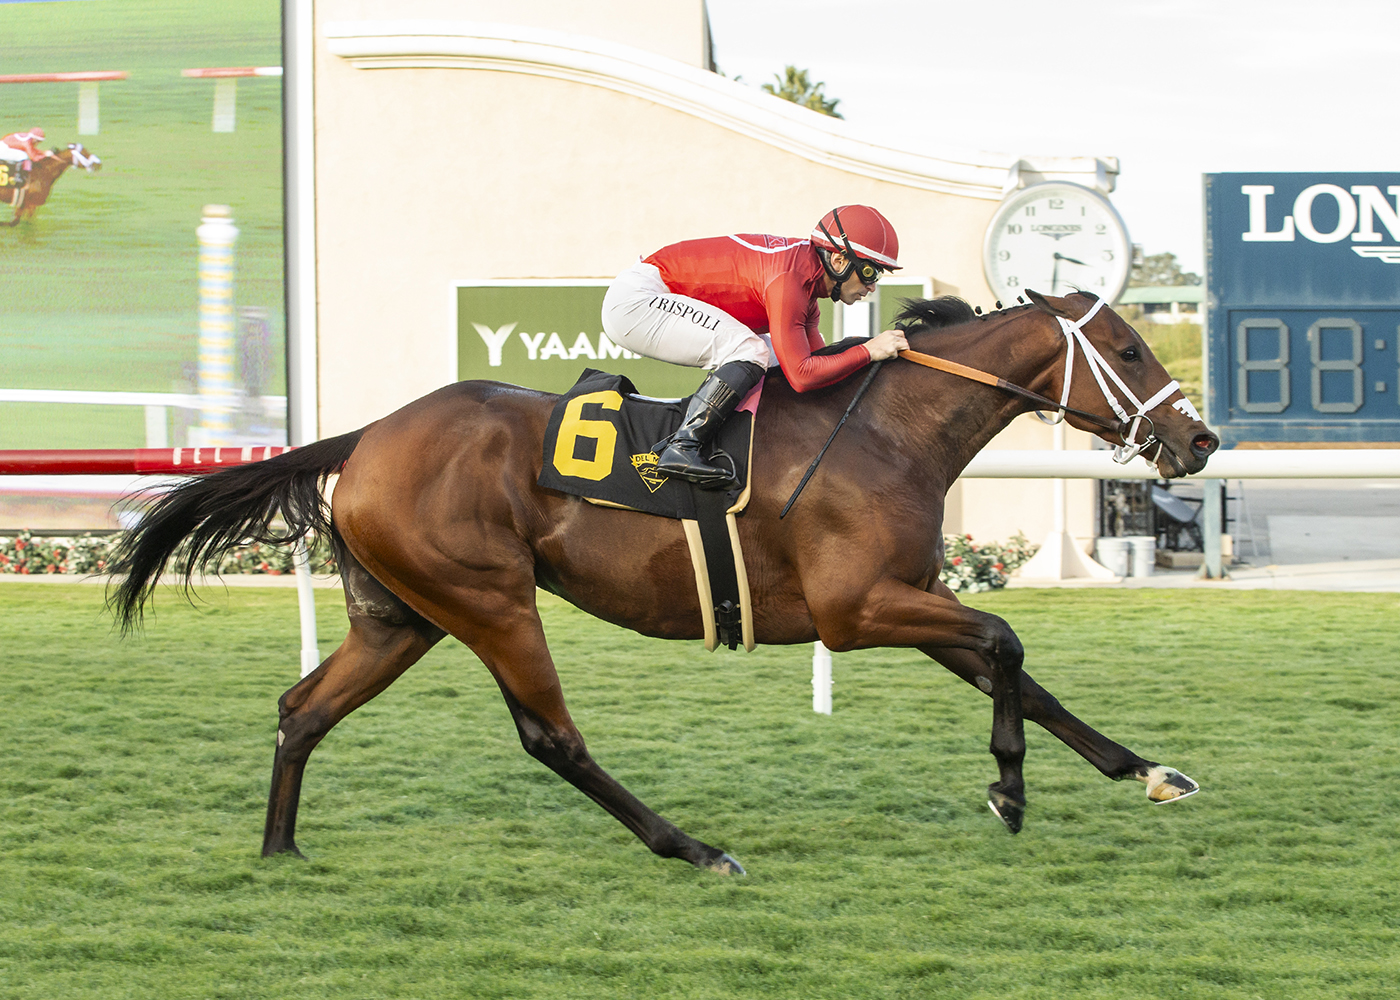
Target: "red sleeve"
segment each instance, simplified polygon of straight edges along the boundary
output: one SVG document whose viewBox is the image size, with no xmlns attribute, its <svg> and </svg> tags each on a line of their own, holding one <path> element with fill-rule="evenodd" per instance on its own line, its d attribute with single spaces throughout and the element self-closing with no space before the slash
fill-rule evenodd
<svg viewBox="0 0 1400 1000">
<path fill-rule="evenodd" d="M 810 350 L 814 351 L 826 345 L 819 329 L 820 315 L 820 308 L 817 300 L 811 299 L 805 325 L 807 340 Z"/>
<path fill-rule="evenodd" d="M 798 392 L 821 388 L 841 380 L 869 363 L 870 355 L 865 346 L 859 345 L 836 355 L 812 356 L 812 350 L 823 343 L 815 330 L 815 303 L 796 275 L 789 271 L 777 275 L 766 289 L 764 297 L 769 321 L 769 332 L 779 364 L 790 385 Z"/>
</svg>

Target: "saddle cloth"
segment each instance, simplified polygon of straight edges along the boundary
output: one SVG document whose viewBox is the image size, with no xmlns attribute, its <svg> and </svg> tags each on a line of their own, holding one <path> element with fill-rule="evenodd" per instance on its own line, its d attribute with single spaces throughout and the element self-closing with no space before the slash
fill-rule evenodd
<svg viewBox="0 0 1400 1000">
<path fill-rule="evenodd" d="M 658 473 L 653 446 L 676 430 L 684 416 L 686 400 L 657 400 L 639 396 L 629 378 L 588 368 L 554 408 L 546 430 L 539 486 L 582 497 L 593 503 L 679 519 L 687 536 L 702 610 L 706 648 L 712 650 L 721 643 L 735 649 L 740 641 L 748 651 L 754 648 L 751 604 L 735 516 L 746 507 L 756 390 L 726 422 L 705 456 L 720 467 L 731 463 L 736 472 L 735 481 L 727 490 L 701 490 L 694 483 Z"/>
</svg>

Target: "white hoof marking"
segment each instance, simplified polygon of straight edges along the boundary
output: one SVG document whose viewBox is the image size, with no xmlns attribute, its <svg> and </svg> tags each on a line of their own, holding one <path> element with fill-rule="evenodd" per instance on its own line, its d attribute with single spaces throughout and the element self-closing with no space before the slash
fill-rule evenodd
<svg viewBox="0 0 1400 1000">
<path fill-rule="evenodd" d="M 1200 790 L 1199 784 L 1189 777 L 1170 767 L 1159 765 L 1149 769 L 1145 781 L 1147 786 L 1146 795 L 1155 805 L 1178 801 L 1195 794 Z"/>
</svg>

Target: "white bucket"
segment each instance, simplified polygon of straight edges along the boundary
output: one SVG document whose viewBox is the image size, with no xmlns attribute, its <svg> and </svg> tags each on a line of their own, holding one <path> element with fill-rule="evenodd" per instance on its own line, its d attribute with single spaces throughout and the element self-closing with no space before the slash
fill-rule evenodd
<svg viewBox="0 0 1400 1000">
<path fill-rule="evenodd" d="M 1131 551 L 1132 577 L 1148 577 L 1153 575 L 1155 563 L 1155 544 L 1156 540 L 1154 536 L 1129 536 L 1122 540 L 1129 544 Z"/>
<path fill-rule="evenodd" d="M 1095 549 L 1095 556 L 1098 562 L 1111 571 L 1115 576 L 1126 577 L 1129 573 L 1129 540 L 1123 537 L 1101 536 L 1096 540 Z"/>
</svg>

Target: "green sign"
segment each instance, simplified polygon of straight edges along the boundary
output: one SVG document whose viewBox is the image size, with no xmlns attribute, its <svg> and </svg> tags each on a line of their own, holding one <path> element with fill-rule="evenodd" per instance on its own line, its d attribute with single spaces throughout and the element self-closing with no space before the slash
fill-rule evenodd
<svg viewBox="0 0 1400 1000">
<path fill-rule="evenodd" d="M 628 376 L 642 394 L 665 398 L 681 397 L 693 393 L 705 376 L 702 371 L 636 355 L 612 343 L 601 329 L 601 306 L 608 282 L 600 280 L 540 283 L 506 282 L 457 286 L 458 378 L 494 380 L 552 392 L 564 392 L 576 382 L 582 370 L 589 367 Z M 881 286 L 880 310 L 881 328 L 889 328 L 901 298 L 922 297 L 922 284 Z M 833 303 L 823 300 L 819 328 L 824 338 L 830 341 Z"/>
</svg>

